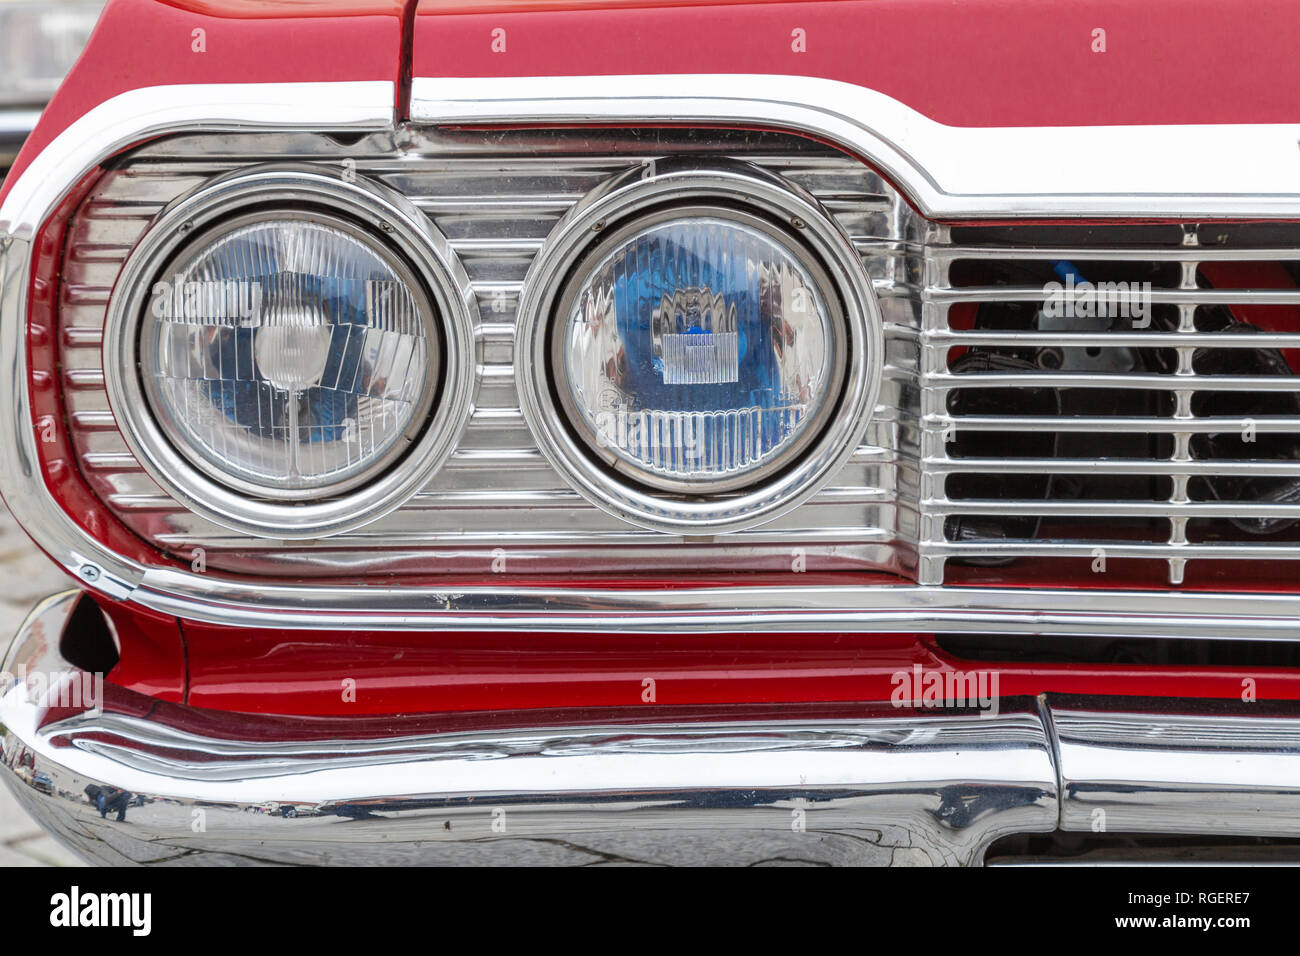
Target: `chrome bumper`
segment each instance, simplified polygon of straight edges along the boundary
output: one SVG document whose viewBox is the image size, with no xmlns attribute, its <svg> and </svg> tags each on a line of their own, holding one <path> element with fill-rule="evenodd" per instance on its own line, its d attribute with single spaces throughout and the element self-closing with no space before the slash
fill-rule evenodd
<svg viewBox="0 0 1300 956">
<path fill-rule="evenodd" d="M 1006 699 L 995 715 L 857 705 L 815 711 L 784 707 L 776 717 L 720 718 L 722 711 L 659 722 L 538 719 L 544 726 L 487 730 L 483 720 L 258 718 L 161 703 L 110 687 L 102 712 L 61 716 L 8 677 L 0 697 L 4 776 L 22 804 L 52 833 L 90 861 L 113 864 L 556 864 L 604 862 L 747 864 L 788 861 L 849 864 L 976 865 L 1000 836 L 1054 830 L 1300 836 L 1300 718 L 1117 712 L 1077 701 Z M 5 660 L 6 673 L 73 674 L 56 647 L 76 594 L 49 598 L 26 621 Z"/>
</svg>

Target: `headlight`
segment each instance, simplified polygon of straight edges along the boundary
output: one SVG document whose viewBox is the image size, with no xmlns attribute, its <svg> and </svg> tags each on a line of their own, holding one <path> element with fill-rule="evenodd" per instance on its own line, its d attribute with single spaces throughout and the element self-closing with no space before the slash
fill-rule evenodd
<svg viewBox="0 0 1300 956">
<path fill-rule="evenodd" d="M 614 468 L 652 487 L 681 492 L 713 493 L 751 485 L 799 455 L 840 392 L 846 332 L 828 276 L 797 239 L 757 217 L 721 208 L 678 208 L 634 221 L 597 245 L 578 269 L 586 276 L 562 301 L 553 334 L 553 360 L 561 401 L 578 435 Z"/>
<path fill-rule="evenodd" d="M 769 520 L 807 499 L 845 462 L 861 437 L 879 383 L 880 317 L 862 262 L 850 241 L 806 192 L 753 166 L 721 164 L 705 169 L 670 164 L 626 174 L 598 188 L 565 216 L 533 264 L 521 298 L 515 369 L 524 414 L 546 456 L 577 491 L 612 513 L 645 528 L 690 535 L 736 530 Z"/>
<path fill-rule="evenodd" d="M 478 315 L 469 283 L 447 242 L 409 201 L 385 187 L 321 167 L 271 166 L 244 169 L 212 181 L 167 208 L 129 257 L 110 303 L 105 333 L 105 384 L 123 437 L 152 478 L 186 507 L 234 530 L 274 537 L 319 537 L 358 527 L 392 510 L 421 489 L 453 450 L 471 411 Z"/>
<path fill-rule="evenodd" d="M 155 285 L 141 335 L 141 373 L 152 409 L 168 438 L 196 465 L 217 479 L 272 498 L 308 498 L 323 489 L 336 493 L 365 481 L 403 452 L 428 415 L 440 361 L 434 309 L 409 267 L 379 241 L 348 223 L 322 213 L 282 212 L 255 214 L 226 223 L 181 251 Z"/>
</svg>

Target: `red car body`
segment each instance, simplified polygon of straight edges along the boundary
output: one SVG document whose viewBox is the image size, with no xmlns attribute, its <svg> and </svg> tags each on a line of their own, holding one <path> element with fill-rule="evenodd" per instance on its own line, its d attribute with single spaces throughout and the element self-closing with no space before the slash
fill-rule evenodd
<svg viewBox="0 0 1300 956">
<path fill-rule="evenodd" d="M 522 624 L 485 602 L 482 620 L 467 624 L 468 604 L 445 623 L 395 626 L 400 610 L 331 614 L 305 605 L 257 616 L 187 615 L 183 601 L 152 605 L 53 554 L 111 623 L 118 658 L 107 674 L 109 712 L 170 714 L 190 733 L 225 714 L 257 741 L 295 728 L 311 739 L 408 733 L 739 720 L 777 723 L 794 714 L 863 719 L 899 702 L 900 674 L 952 676 L 995 666 L 1002 697 L 1031 701 L 1093 699 L 1120 713 L 1221 714 L 1230 722 L 1261 714 L 1289 730 L 1300 687 L 1295 655 L 1184 654 L 1177 623 L 1107 630 L 1087 616 L 1088 595 L 1261 595 L 1271 601 L 1298 592 L 1289 561 L 1243 569 L 1233 561 L 1193 561 L 1175 585 L 1164 576 L 1165 561 L 1117 558 L 1106 576 L 1088 575 L 1089 556 L 991 567 L 951 567 L 944 583 L 980 606 L 981 592 L 1029 595 L 1013 630 L 1022 646 L 998 653 L 944 633 L 999 633 L 1011 618 L 973 615 L 959 627 L 916 609 L 913 621 L 874 627 L 871 611 L 805 628 L 800 619 L 819 614 L 817 593 L 914 585 L 894 568 L 812 566 L 806 571 L 738 560 L 687 574 L 664 569 L 498 572 L 486 546 L 454 567 L 283 579 L 219 568 L 204 571 L 243 587 L 251 605 L 260 589 L 307 583 L 316 588 L 422 587 L 461 597 L 506 591 L 534 597 Z M 1124 128 L 1184 127 L 1236 137 L 1243 126 L 1288 130 L 1300 124 L 1300 61 L 1293 49 L 1300 8 L 1283 0 L 1256 0 L 1248 17 L 1231 0 L 1098 0 L 1067 5 L 1014 0 L 472 0 L 265 2 L 234 0 L 111 0 L 84 54 L 46 110 L 0 190 L 7 211 L 64 133 L 128 93 L 161 87 L 370 82 L 391 85 L 393 129 L 426 123 L 418 111 L 442 82 L 584 77 L 598 97 L 601 77 L 633 78 L 653 98 L 657 80 L 708 75 L 806 78 L 873 91 L 947 130 L 996 132 L 1099 128 L 1112 146 L 1125 142 Z M 189 555 L 164 551 L 111 507 L 73 439 L 59 336 L 69 219 L 82 202 L 93 202 L 108 156 L 64 191 L 56 210 L 35 226 L 25 333 L 30 427 L 47 432 L 35 446 L 37 479 L 88 539 L 141 565 L 187 573 Z M 508 130 L 656 128 L 777 132 L 834 148 L 871 168 L 919 208 L 918 192 L 880 155 L 858 154 L 831 130 L 743 110 L 730 122 L 691 112 L 688 98 L 677 92 L 678 112 L 646 122 L 548 113 L 495 120 L 466 114 L 441 125 L 486 142 Z M 974 217 L 932 209 L 924 217 L 945 229 L 1236 222 L 1259 217 L 1214 213 L 1207 207 L 1183 218 L 1168 206 L 1056 216 L 1048 206 Z M 1214 285 L 1284 294 L 1263 319 L 1248 301 L 1231 306 L 1234 316 L 1283 335 L 1300 331 L 1300 301 L 1287 271 L 1248 258 L 1220 264 Z M 1151 654 L 1033 653 L 1032 641 L 1049 632 L 1125 643 L 1137 628 L 1165 651 Z M 813 597 L 739 621 L 727 594 L 802 588 Z M 1283 612 L 1222 631 L 1240 649 L 1247 627 L 1280 641 L 1295 634 L 1295 620 Z M 1204 832 L 1184 821 L 1163 829 L 1154 818 L 1125 824 L 1127 832 Z M 1048 624 L 1062 591 L 1080 596 L 1070 624 Z M 169 134 L 172 113 L 162 114 L 123 151 Z M 1219 637 L 1207 616 L 1186 641 Z M 627 611 L 600 605 L 627 594 Z M 584 610 L 581 594 L 601 596 Z M 240 133 L 238 121 L 214 127 Z"/>
</svg>

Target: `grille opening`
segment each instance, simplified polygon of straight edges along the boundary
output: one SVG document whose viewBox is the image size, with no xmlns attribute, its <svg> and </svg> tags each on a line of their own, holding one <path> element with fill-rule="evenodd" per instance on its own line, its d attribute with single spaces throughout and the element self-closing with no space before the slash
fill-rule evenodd
<svg viewBox="0 0 1300 956">
<path fill-rule="evenodd" d="M 1014 374 L 1037 375 L 1086 371 L 1092 376 L 1121 375 L 1134 372 L 1141 368 L 1151 370 L 1153 374 L 1172 374 L 1177 370 L 1178 354 L 1175 349 L 1135 349 L 1125 345 L 1111 345 L 1096 343 L 1081 346 L 1042 344 L 1018 348 L 1011 346 L 991 350 L 958 345 L 949 350 L 947 357 L 948 369 L 953 375 L 965 375 L 975 379 L 982 374 Z M 1098 389 L 1085 387 L 1072 390 L 1085 393 Z M 1234 350 L 1216 350 L 1216 352 L 1230 352 Z"/>
<path fill-rule="evenodd" d="M 1010 262 L 977 258 L 953 260 L 949 268 L 949 285 L 956 289 L 990 286 L 1023 286 L 1038 287 L 1062 281 L 1053 264 L 1054 260 L 1045 256 L 1041 259 L 1027 259 Z M 1088 282 L 1106 282 L 1151 283 L 1154 288 L 1177 288 L 1182 270 L 1177 262 L 1169 261 L 1079 259 L 1076 264 Z"/>
<path fill-rule="evenodd" d="M 1236 249 L 1248 250 L 1253 247 L 1262 249 L 1296 247 L 1296 224 L 1282 221 L 1258 221 L 1238 223 L 1205 223 L 1195 227 L 1195 234 L 1201 247 L 1228 247 Z"/>
<path fill-rule="evenodd" d="M 1300 353 L 1284 335 L 1300 333 L 1300 257 L 1244 250 L 1232 258 L 1184 244 L 1186 255 L 1164 246 L 1172 238 L 1156 226 L 1109 228 L 1081 226 L 1020 228 L 1014 237 L 1002 227 L 951 233 L 958 247 L 997 243 L 981 255 L 958 248 L 950 262 L 948 324 L 956 342 L 945 349 L 946 369 L 956 382 L 946 393 L 945 477 L 943 539 L 962 546 L 945 563 L 1026 570 L 1047 555 L 1060 573 L 1092 569 L 1078 554 L 1084 548 L 1119 548 L 1123 557 L 1143 566 L 1136 583 L 1165 551 L 1166 583 L 1182 584 L 1188 572 L 1188 547 L 1203 546 L 1198 557 L 1231 558 L 1223 564 L 1261 568 L 1273 554 L 1252 555 L 1244 546 L 1300 541 L 1300 388 L 1291 388 Z M 1097 285 L 1127 283 L 1137 298 L 1092 301 L 1097 310 L 1063 313 L 1046 294 L 1063 277 Z M 1233 230 L 1214 241 L 1269 241 L 1269 230 Z M 1115 257 L 1087 258 L 1092 251 L 1114 247 Z M 1220 578 L 1223 572 L 1200 569 L 1197 580 Z M 1152 348 L 1133 340 L 1138 332 L 1153 335 Z M 980 506 L 963 512 L 963 500 Z M 1020 375 L 1034 384 L 1017 386 Z"/>
<path fill-rule="evenodd" d="M 984 854 L 985 865 L 1008 865 L 1058 862 L 1063 864 L 1134 863 L 1283 863 L 1300 862 L 1300 839 L 1293 838 L 1131 833 L 1077 833 L 1058 831 L 1048 834 L 1018 834 L 996 840 Z"/>
<path fill-rule="evenodd" d="M 1016 540 L 1055 542 L 1085 541 L 1089 547 L 1121 546 L 1136 543 L 1166 543 L 1170 534 L 1168 519 L 1118 516 L 1107 515 L 1101 522 L 1078 517 L 1067 518 L 1043 517 L 1043 512 L 1030 507 L 1020 509 L 1013 515 L 991 514 L 962 514 L 960 508 L 945 520 L 945 533 L 951 542 L 1011 542 Z"/>
<path fill-rule="evenodd" d="M 1274 258 L 1251 259 L 1249 251 L 1244 251 L 1241 255 L 1230 260 L 1216 259 L 1200 263 L 1196 269 L 1197 285 L 1201 288 L 1212 288 L 1222 290 L 1293 290 L 1300 285 L 1300 252 L 1290 259 Z M 1244 302 L 1252 310 L 1257 307 L 1269 308 Z M 1293 311 L 1295 306 L 1285 306 Z"/>
<path fill-rule="evenodd" d="M 1194 310 L 1194 326 L 1196 332 L 1219 332 L 1232 321 L 1246 322 L 1265 332 L 1300 332 L 1300 304 L 1252 303 L 1240 305 L 1197 305 Z"/>
<path fill-rule="evenodd" d="M 1216 306 L 1197 308 L 1194 317 L 1196 331 L 1224 341 L 1221 347 L 1209 346 L 1196 348 L 1192 354 L 1192 372 L 1199 376 L 1292 376 L 1299 365 L 1300 349 L 1280 349 L 1266 344 L 1271 333 L 1293 333 L 1300 330 L 1300 309 L 1234 309 Z M 1214 392 L 1198 395 L 1199 408 L 1204 408 Z M 1198 415 L 1217 414 L 1212 409 L 1200 410 L 1195 404 L 1192 411 Z M 1255 320 L 1249 321 L 1239 317 L 1239 312 Z"/>
<path fill-rule="evenodd" d="M 1151 246 L 1178 247 L 1183 245 L 1186 233 L 1182 224 L 1162 222 L 1115 225 L 1111 223 L 1062 223 L 1028 224 L 1020 223 L 961 225 L 951 227 L 950 240 L 955 246 L 980 245 L 1037 248 L 1057 248 L 1066 247 L 1084 250 L 1093 247 L 1140 247 Z"/>
<path fill-rule="evenodd" d="M 1247 536 L 1258 538 L 1262 544 L 1282 545 L 1291 542 L 1300 542 L 1300 523 L 1294 519 L 1278 518 L 1194 518 L 1187 522 L 1186 535 L 1189 542 L 1194 544 L 1205 543 L 1238 542 Z"/>
<path fill-rule="evenodd" d="M 1011 427 L 1015 427 L 1014 418 L 1054 414 L 1051 399 L 1054 394 L 1062 407 L 1073 410 L 1058 416 L 1063 419 L 1071 415 L 1079 416 L 1123 418 L 1146 415 L 1152 417 L 1171 418 L 1175 410 L 1175 397 L 1167 391 L 1156 390 L 1126 389 L 1122 396 L 1096 389 L 1060 388 L 1051 390 L 1025 387 L 989 388 L 962 385 L 949 392 L 947 402 L 948 414 L 955 420 L 957 436 L 964 437 L 975 432 L 962 429 L 961 417 L 995 414 L 1012 420 Z"/>
<path fill-rule="evenodd" d="M 1015 495 L 1016 479 L 1029 478 L 1034 484 L 1024 484 L 1022 488 L 1041 488 L 1040 481 L 1049 480 L 1053 500 L 1108 501 L 1126 500 L 1141 501 L 1168 501 L 1172 488 L 1172 479 L 1166 476 L 1084 476 L 1058 474 L 1050 476 L 1031 476 L 972 473 L 954 473 L 947 478 L 947 496 L 954 501 L 1004 498 L 1023 501 L 1023 495 Z"/>
<path fill-rule="evenodd" d="M 992 559 L 981 557 L 950 558 L 946 570 L 945 584 L 959 586 L 1011 586 L 1031 588 L 1070 588 L 1083 591 L 1092 590 L 1113 592 L 1118 589 L 1136 589 L 1149 590 L 1168 587 L 1168 562 L 1166 558 L 1128 558 L 1107 553 L 1103 570 L 1099 570 L 1098 559 L 1090 555 L 1100 545 L 1090 542 L 1087 546 L 1090 554 L 1077 557 L 1056 555 L 1047 560 L 1042 557 L 1005 559 L 995 563 Z"/>
<path fill-rule="evenodd" d="M 1146 459 L 1155 457 L 1166 458 L 1173 452 L 1174 440 L 1170 434 L 1136 435 L 1121 433 L 1111 436 L 1076 432 L 1067 429 L 1057 430 L 1049 426 L 1035 431 L 1008 429 L 970 431 L 949 442 L 948 455 L 956 461 L 968 458 L 1036 459 L 1041 458 L 1070 459 L 1087 459 L 1098 457 L 1117 459 Z M 1076 475 L 1058 474 L 1059 479 L 1069 482 L 1061 488 L 1071 488 L 1083 483 Z M 1105 481 L 1108 476 L 1100 476 L 1093 481 Z"/>
<path fill-rule="evenodd" d="M 936 635 L 934 639 L 939 648 L 952 656 L 972 661 L 1020 663 L 1065 663 L 1156 666 L 1273 667 L 1300 667 L 1300 643 L 1280 640 L 1190 640 L 1171 638 L 1117 638 L 1079 637 L 1043 634 L 1026 641 L 1023 635 L 988 634 L 984 635 Z"/>
</svg>

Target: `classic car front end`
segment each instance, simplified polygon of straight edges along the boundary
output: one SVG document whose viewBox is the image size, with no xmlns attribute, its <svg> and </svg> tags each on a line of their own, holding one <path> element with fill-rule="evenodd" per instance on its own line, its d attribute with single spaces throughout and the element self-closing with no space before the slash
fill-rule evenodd
<svg viewBox="0 0 1300 956">
<path fill-rule="evenodd" d="M 1229 0 L 1125 2 L 544 0 L 110 1 L 85 53 L 45 112 L 0 193 L 0 437 L 3 499 L 32 538 L 78 585 L 37 607 L 7 653 L 0 709 L 6 781 L 41 824 L 89 860 L 107 863 L 760 863 L 980 864 L 1008 861 L 1294 860 L 1300 829 L 1300 383 L 1300 131 L 1292 5 L 1261 0 L 1250 18 L 1227 18 Z"/>
</svg>

